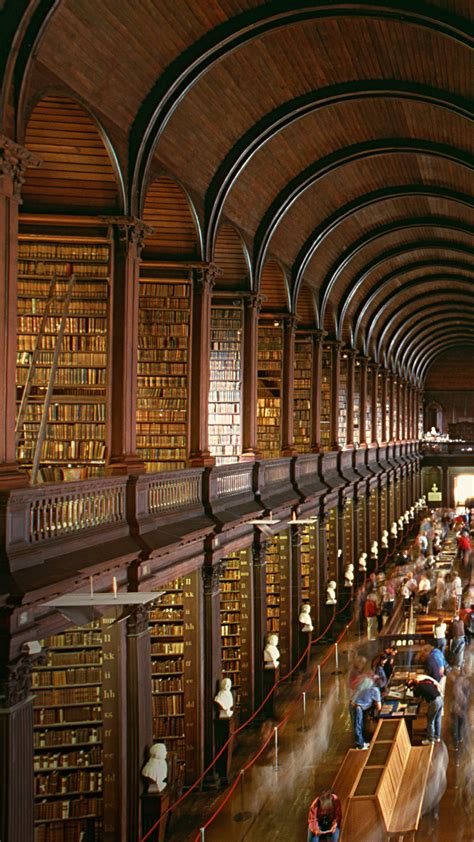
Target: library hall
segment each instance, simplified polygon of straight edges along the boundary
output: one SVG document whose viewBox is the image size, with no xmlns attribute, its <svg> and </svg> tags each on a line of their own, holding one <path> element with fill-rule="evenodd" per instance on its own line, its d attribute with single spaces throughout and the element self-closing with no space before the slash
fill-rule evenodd
<svg viewBox="0 0 474 842">
<path fill-rule="evenodd" d="M 1 0 L 0 10 L 0 842 L 474 842 L 474 518 L 473 5 L 466 0 Z"/>
</svg>

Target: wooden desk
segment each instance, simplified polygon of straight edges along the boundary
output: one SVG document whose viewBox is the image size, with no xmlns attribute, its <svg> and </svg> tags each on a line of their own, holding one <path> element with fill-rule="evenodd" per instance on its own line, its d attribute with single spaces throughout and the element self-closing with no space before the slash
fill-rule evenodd
<svg viewBox="0 0 474 842">
<path fill-rule="evenodd" d="M 337 774 L 333 787 L 341 799 L 343 814 L 340 837 L 340 842 L 365 842 L 370 838 L 371 842 L 389 842 L 394 836 L 399 840 L 413 840 L 419 823 L 424 794 L 433 750 L 433 745 L 412 748 L 404 719 L 392 720 L 380 720 L 368 751 L 349 750 Z"/>
</svg>

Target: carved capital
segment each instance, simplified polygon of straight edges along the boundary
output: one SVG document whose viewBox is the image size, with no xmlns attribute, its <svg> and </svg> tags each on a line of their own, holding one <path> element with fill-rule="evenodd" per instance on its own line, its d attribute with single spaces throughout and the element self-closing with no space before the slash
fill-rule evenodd
<svg viewBox="0 0 474 842">
<path fill-rule="evenodd" d="M 130 636 L 137 636 L 142 634 L 148 630 L 149 624 L 149 613 L 147 607 L 144 605 L 137 605 L 133 610 L 127 621 L 127 634 Z"/>
<path fill-rule="evenodd" d="M 4 135 L 0 133 L 0 175 L 7 175 L 13 180 L 13 192 L 15 197 L 21 202 L 21 189 L 24 181 L 27 168 L 34 167 L 39 167 L 42 163 L 39 157 L 22 146 L 12 141 Z"/>
<path fill-rule="evenodd" d="M 33 663 L 32 658 L 26 655 L 22 655 L 14 663 L 6 665 L 3 671 L 3 675 L 0 679 L 0 707 L 5 708 L 10 708 L 25 701 L 31 693 L 31 676 Z"/>
<path fill-rule="evenodd" d="M 193 283 L 196 290 L 201 292 L 208 291 L 210 292 L 213 288 L 219 276 L 223 275 L 223 270 L 215 264 L 211 263 L 206 266 L 194 269 L 193 276 Z"/>
<path fill-rule="evenodd" d="M 144 246 L 145 236 L 156 233 L 156 229 L 149 225 L 139 218 L 132 216 L 103 216 L 101 220 L 116 227 L 118 231 L 120 241 L 126 245 L 126 247 L 133 246 L 137 248 L 138 255 L 140 255 Z"/>
<path fill-rule="evenodd" d="M 290 333 L 296 330 L 297 325 L 299 318 L 294 314 L 289 314 L 284 317 L 282 321 L 283 321 L 283 326 L 285 333 Z"/>
<path fill-rule="evenodd" d="M 221 577 L 226 567 L 225 563 L 221 561 L 212 566 L 208 565 L 204 565 L 201 569 L 203 584 L 204 595 L 211 596 L 217 594 L 219 590 Z"/>
<path fill-rule="evenodd" d="M 260 312 L 266 299 L 266 297 L 258 293 L 251 293 L 245 296 L 244 301 L 246 307 L 255 311 Z"/>
</svg>

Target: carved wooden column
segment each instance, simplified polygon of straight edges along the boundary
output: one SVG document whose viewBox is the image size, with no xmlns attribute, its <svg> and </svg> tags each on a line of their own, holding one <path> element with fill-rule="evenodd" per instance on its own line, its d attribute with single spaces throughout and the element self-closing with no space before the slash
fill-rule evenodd
<svg viewBox="0 0 474 842">
<path fill-rule="evenodd" d="M 145 465 L 136 453 L 137 364 L 138 356 L 139 304 L 139 274 L 140 258 L 145 236 L 154 230 L 136 217 L 103 217 L 112 229 L 114 258 L 111 297 L 111 313 L 109 382 L 108 423 L 108 457 L 107 474 L 136 474 L 145 472 Z"/>
<path fill-rule="evenodd" d="M 217 277 L 221 272 L 215 265 L 211 264 L 204 268 L 195 269 L 193 274 L 192 334 L 191 357 L 191 390 L 190 413 L 190 447 L 189 466 L 194 467 L 213 466 L 216 460 L 211 455 L 208 445 L 208 411 L 210 372 L 210 333 L 211 311 L 211 292 Z"/>
<path fill-rule="evenodd" d="M 141 796 L 144 791 L 144 780 L 140 772 L 148 757 L 148 751 L 153 742 L 151 665 L 151 647 L 147 607 L 138 605 L 127 620 L 126 635 L 127 657 L 127 759 L 128 783 L 127 787 L 128 827 L 127 839 L 139 839 L 142 835 L 142 825 L 140 812 Z"/>
<path fill-rule="evenodd" d="M 347 446 L 352 447 L 354 443 L 354 411 L 355 389 L 355 365 L 357 352 L 350 348 L 347 352 L 347 408 Z"/>
<path fill-rule="evenodd" d="M 296 316 L 290 315 L 283 319 L 283 351 L 282 374 L 281 417 L 281 452 L 282 456 L 292 456 L 296 454 L 294 446 L 294 370 L 295 350 Z"/>
<path fill-rule="evenodd" d="M 382 442 L 386 443 L 389 439 L 389 436 L 387 428 L 387 413 L 386 411 L 388 395 L 388 373 L 386 369 L 382 367 L 381 372 L 381 400 L 382 438 Z"/>
<path fill-rule="evenodd" d="M 320 452 L 321 446 L 321 395 L 323 339 L 325 332 L 322 330 L 316 330 L 313 334 L 313 362 L 312 375 L 311 398 L 311 451 L 316 453 Z"/>
<path fill-rule="evenodd" d="M 327 622 L 326 618 L 327 614 L 326 607 L 326 587 L 328 579 L 328 566 L 327 551 L 326 528 L 328 521 L 328 514 L 324 512 L 319 519 L 318 524 L 318 554 L 317 561 L 319 572 L 319 587 L 318 591 L 319 595 L 318 604 L 318 618 L 319 622 L 318 633 L 323 631 Z"/>
<path fill-rule="evenodd" d="M 267 631 L 266 600 L 266 556 L 268 544 L 258 532 L 255 536 L 252 546 L 252 562 L 254 597 L 254 654 L 255 676 L 255 709 L 259 706 L 264 699 L 263 688 L 263 653 Z"/>
<path fill-rule="evenodd" d="M 302 653 L 299 650 L 299 646 L 300 640 L 298 619 L 301 606 L 301 539 L 300 528 L 297 526 L 291 526 L 290 531 L 290 550 L 291 554 L 290 559 L 290 595 L 291 615 L 290 619 L 291 625 L 290 633 L 291 655 L 291 669 L 293 667 Z"/>
<path fill-rule="evenodd" d="M 395 376 L 392 372 L 388 372 L 388 383 L 389 405 L 389 414 L 388 433 L 389 441 L 393 442 L 395 438 Z"/>
<path fill-rule="evenodd" d="M 20 472 L 16 464 L 15 441 L 16 397 L 17 317 L 18 230 L 18 213 L 21 200 L 21 189 L 27 168 L 40 166 L 40 160 L 37 156 L 0 134 L 0 330 L 0 392 L 2 403 L 2 410 L 0 414 L 0 487 L 7 488 L 29 484 L 26 475 Z"/>
<path fill-rule="evenodd" d="M 412 432 L 412 387 L 411 383 L 407 381 L 406 384 L 406 439 L 409 440 L 413 439 Z"/>
<path fill-rule="evenodd" d="M 400 441 L 402 428 L 401 423 L 402 387 L 402 382 L 400 377 L 396 377 L 395 380 L 395 439 L 397 442 Z"/>
<path fill-rule="evenodd" d="M 368 367 L 368 358 L 361 355 L 360 360 L 360 442 L 361 446 L 366 446 L 367 442 L 367 389 Z"/>
<path fill-rule="evenodd" d="M 242 424 L 242 454 L 239 461 L 254 461 L 260 457 L 257 445 L 257 369 L 258 347 L 258 329 L 259 315 L 262 304 L 261 296 L 252 294 L 245 297 L 244 302 L 243 359 Z"/>
<path fill-rule="evenodd" d="M 12 662 L 0 664 L 0 839 L 6 842 L 29 842 L 34 839 L 34 802 L 33 697 L 31 693 L 31 679 L 32 663 L 30 658 L 23 655 Z"/>
<path fill-rule="evenodd" d="M 207 562 L 201 569 L 203 588 L 203 623 L 204 645 L 204 691 L 203 708 L 204 730 L 204 767 L 206 768 L 215 756 L 215 720 L 216 714 L 214 700 L 222 674 L 221 649 L 220 581 L 224 565 L 221 561 L 213 566 Z M 206 777 L 204 784 L 208 788 L 213 788 L 219 785 L 219 779 L 214 766 Z"/>
<path fill-rule="evenodd" d="M 331 354 L 332 358 L 331 373 L 331 405 L 332 405 L 330 434 L 331 446 L 331 450 L 340 450 L 338 433 L 339 419 L 339 399 L 341 375 L 341 347 L 342 343 L 338 341 L 331 342 Z"/>
<path fill-rule="evenodd" d="M 381 366 L 375 362 L 370 364 L 370 368 L 372 381 L 371 398 L 371 443 L 375 445 L 378 443 L 377 418 L 378 398 L 378 373 Z"/>
</svg>

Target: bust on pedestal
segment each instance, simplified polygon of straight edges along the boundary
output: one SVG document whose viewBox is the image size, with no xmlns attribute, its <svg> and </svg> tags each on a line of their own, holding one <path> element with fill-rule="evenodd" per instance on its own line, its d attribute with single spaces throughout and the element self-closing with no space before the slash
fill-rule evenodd
<svg viewBox="0 0 474 842">
<path fill-rule="evenodd" d="M 300 658 L 306 651 L 306 656 L 302 661 L 299 669 L 304 670 L 308 667 L 311 649 L 308 645 L 311 640 L 311 633 L 313 632 L 314 628 L 311 616 L 311 605 L 303 602 L 298 619 L 299 624 L 299 628 L 300 648 L 299 646 Z"/>
<path fill-rule="evenodd" d="M 143 815 L 143 828 L 144 832 L 150 829 L 170 807 L 170 789 L 167 784 L 168 768 L 166 746 L 162 743 L 155 743 L 149 750 L 149 757 L 142 770 L 142 776 L 148 781 L 147 792 L 142 795 Z M 169 812 L 157 829 L 150 838 L 151 842 L 164 842 L 167 825 L 171 814 Z"/>
<path fill-rule="evenodd" d="M 398 531 L 397 522 L 395 521 L 391 523 L 390 534 L 392 538 L 397 539 L 398 533 Z"/>
<path fill-rule="evenodd" d="M 280 653 L 278 647 L 278 636 L 273 633 L 269 633 L 266 638 L 266 642 L 263 655 L 264 666 L 263 689 L 264 697 L 266 697 L 278 679 L 279 677 L 279 667 Z M 273 718 L 275 715 L 275 693 L 273 693 L 264 705 L 262 712 L 265 716 Z"/>
<path fill-rule="evenodd" d="M 359 571 L 364 573 L 365 575 L 367 568 L 367 554 L 366 552 L 362 552 L 359 557 L 358 564 L 358 569 Z"/>
<path fill-rule="evenodd" d="M 219 689 L 214 699 L 218 715 L 215 721 L 216 753 L 218 753 L 232 736 L 235 729 L 234 713 L 233 709 L 234 701 L 233 695 L 231 691 L 232 683 L 230 678 L 224 677 L 219 682 Z M 223 785 L 227 785 L 232 757 L 233 747 L 233 742 L 232 738 L 218 759 L 215 765 L 215 769 Z"/>
<path fill-rule="evenodd" d="M 350 562 L 345 569 L 344 578 L 345 579 L 344 583 L 345 587 L 351 588 L 352 590 L 354 583 L 354 565 Z"/>
<path fill-rule="evenodd" d="M 330 580 L 327 585 L 327 592 L 326 605 L 337 605 L 336 589 L 337 585 L 334 580 Z"/>
<path fill-rule="evenodd" d="M 384 550 L 389 548 L 388 547 L 389 535 L 388 531 L 385 528 L 382 533 L 381 541 L 381 545 Z"/>
</svg>

